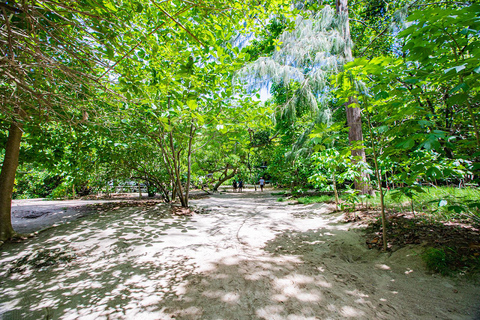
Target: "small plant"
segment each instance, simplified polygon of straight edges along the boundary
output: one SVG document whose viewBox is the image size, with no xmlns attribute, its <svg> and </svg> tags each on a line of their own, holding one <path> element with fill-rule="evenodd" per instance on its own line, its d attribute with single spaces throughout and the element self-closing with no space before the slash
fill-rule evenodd
<svg viewBox="0 0 480 320">
<path fill-rule="evenodd" d="M 360 177 L 359 171 L 370 172 L 370 170 L 365 162 L 361 161 L 355 161 L 354 157 L 351 154 L 351 150 L 347 149 L 341 153 L 335 149 L 327 149 L 316 153 L 312 156 L 315 168 L 315 173 L 309 178 L 309 182 L 313 183 L 315 187 L 325 191 L 333 191 L 335 198 L 336 210 L 340 206 L 338 186 L 340 184 L 346 183 L 348 181 L 357 181 Z M 354 209 L 355 204 L 352 201 Z M 346 207 L 343 204 L 342 209 Z M 358 202 L 357 198 L 354 202 Z"/>
<path fill-rule="evenodd" d="M 356 210 L 356 205 L 360 200 L 358 196 L 358 190 L 351 189 L 347 189 L 345 193 L 345 202 L 340 204 L 340 208 L 345 211 L 352 212 Z"/>
<path fill-rule="evenodd" d="M 480 200 L 470 200 L 463 197 L 455 197 L 450 195 L 446 195 L 441 199 L 436 199 L 429 202 L 430 203 L 436 203 L 438 206 L 438 208 L 432 212 L 438 212 L 443 211 L 444 216 L 452 218 L 467 218 L 474 222 L 478 224 L 480 223 Z"/>
<path fill-rule="evenodd" d="M 308 189 L 300 187 L 294 187 L 292 190 L 292 195 L 297 196 L 301 196 L 305 194 L 308 190 Z"/>
<path fill-rule="evenodd" d="M 443 248 L 427 248 L 422 255 L 422 260 L 425 262 L 427 269 L 433 272 L 439 273 L 443 275 L 447 275 L 451 273 L 451 271 L 448 265 L 448 258 L 447 254 Z"/>
<path fill-rule="evenodd" d="M 284 201 L 284 198 L 283 197 L 279 197 L 277 200 L 277 201 L 282 202 Z"/>
<path fill-rule="evenodd" d="M 409 199 L 410 203 L 411 210 L 413 215 L 415 216 L 414 201 L 417 195 L 421 193 L 425 193 L 425 191 L 421 186 L 417 185 L 411 185 L 411 186 L 396 188 L 393 192 L 392 190 L 391 196 L 394 201 L 400 202 L 403 195 Z"/>
</svg>

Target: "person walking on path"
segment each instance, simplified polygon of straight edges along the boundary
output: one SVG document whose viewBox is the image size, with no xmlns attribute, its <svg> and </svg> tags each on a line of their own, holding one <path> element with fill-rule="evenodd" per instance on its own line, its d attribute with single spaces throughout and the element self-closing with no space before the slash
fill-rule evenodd
<svg viewBox="0 0 480 320">
<path fill-rule="evenodd" d="M 265 181 L 262 176 L 259 181 L 259 183 L 262 193 L 263 191 L 263 190 L 265 183 Z"/>
<path fill-rule="evenodd" d="M 239 192 L 242 192 L 243 190 L 243 181 L 244 180 L 240 179 L 238 184 Z"/>
<path fill-rule="evenodd" d="M 236 192 L 237 190 L 237 182 L 235 179 L 233 182 L 233 191 Z"/>
</svg>

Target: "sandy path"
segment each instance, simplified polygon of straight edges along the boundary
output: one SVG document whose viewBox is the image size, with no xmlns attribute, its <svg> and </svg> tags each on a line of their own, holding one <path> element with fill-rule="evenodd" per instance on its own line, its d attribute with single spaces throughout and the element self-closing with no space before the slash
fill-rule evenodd
<svg viewBox="0 0 480 320">
<path fill-rule="evenodd" d="M 288 205 L 267 193 L 217 194 L 211 198 L 193 201 L 194 205 L 208 209 L 209 213 L 186 217 L 170 217 L 163 206 L 152 208 L 125 208 L 104 214 L 85 217 L 73 223 L 49 230 L 24 243 L 4 245 L 0 252 L 0 319 L 187 319 L 474 319 L 479 306 L 480 288 L 461 279 L 450 279 L 429 275 L 424 272 L 416 249 L 402 249 L 388 256 L 365 248 L 364 241 L 354 225 L 341 223 L 341 216 L 328 213 L 330 209 L 323 205 Z M 63 253 L 74 255 L 75 259 L 39 269 L 27 269 L 22 272 L 4 273 L 20 258 L 38 249 L 51 250 L 57 248 Z"/>
<path fill-rule="evenodd" d="M 12 200 L 12 224 L 16 232 L 23 234 L 31 233 L 50 226 L 55 226 L 73 221 L 86 215 L 90 212 L 87 206 L 89 205 L 112 202 L 119 202 L 123 200 L 64 200 L 54 201 L 43 199 L 27 199 L 23 200 Z"/>
</svg>

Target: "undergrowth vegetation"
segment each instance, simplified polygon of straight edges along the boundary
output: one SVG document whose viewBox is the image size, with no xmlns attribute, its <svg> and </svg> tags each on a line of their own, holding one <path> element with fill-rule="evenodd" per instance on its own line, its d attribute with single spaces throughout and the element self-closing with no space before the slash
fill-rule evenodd
<svg viewBox="0 0 480 320">
<path fill-rule="evenodd" d="M 480 222 L 480 210 L 479 206 L 480 190 L 473 188 L 435 187 L 423 187 L 421 192 L 417 193 L 411 198 L 394 190 L 385 192 L 385 202 L 387 209 L 391 212 L 403 213 L 408 212 L 420 215 L 426 218 L 442 221 L 467 220 L 476 223 Z M 380 200 L 379 196 L 367 196 L 357 196 L 355 209 L 360 210 L 379 210 Z M 335 199 L 333 195 L 326 194 L 322 195 L 302 196 L 295 199 L 301 204 L 324 203 L 334 203 Z M 348 202 L 351 197 L 349 193 L 341 193 L 339 197 L 342 203 Z"/>
<path fill-rule="evenodd" d="M 456 223 L 449 223 L 434 221 L 421 217 L 407 217 L 400 214 L 390 216 L 387 226 L 387 232 L 389 235 L 389 250 L 394 251 L 400 248 L 411 245 L 416 245 L 428 271 L 444 275 L 465 274 L 478 274 L 480 271 L 480 234 L 479 229 Z M 366 238 L 366 245 L 371 249 L 382 249 L 382 245 L 380 240 L 383 234 L 380 220 L 372 220 L 365 230 Z"/>
</svg>

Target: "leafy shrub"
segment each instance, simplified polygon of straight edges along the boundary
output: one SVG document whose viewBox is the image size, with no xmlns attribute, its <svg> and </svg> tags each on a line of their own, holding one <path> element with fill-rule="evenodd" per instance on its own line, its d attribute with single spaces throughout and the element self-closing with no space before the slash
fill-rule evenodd
<svg viewBox="0 0 480 320">
<path fill-rule="evenodd" d="M 15 181 L 16 185 L 16 189 L 13 195 L 14 198 L 19 199 L 26 199 L 31 198 L 46 197 L 59 185 L 61 181 L 61 177 L 57 175 L 52 174 L 46 171 L 29 168 L 25 168 L 25 171 L 20 171 Z"/>
<path fill-rule="evenodd" d="M 49 198 L 56 199 L 62 198 L 72 194 L 72 185 L 70 182 L 66 181 L 64 181 L 53 190 L 49 196 Z"/>
</svg>

